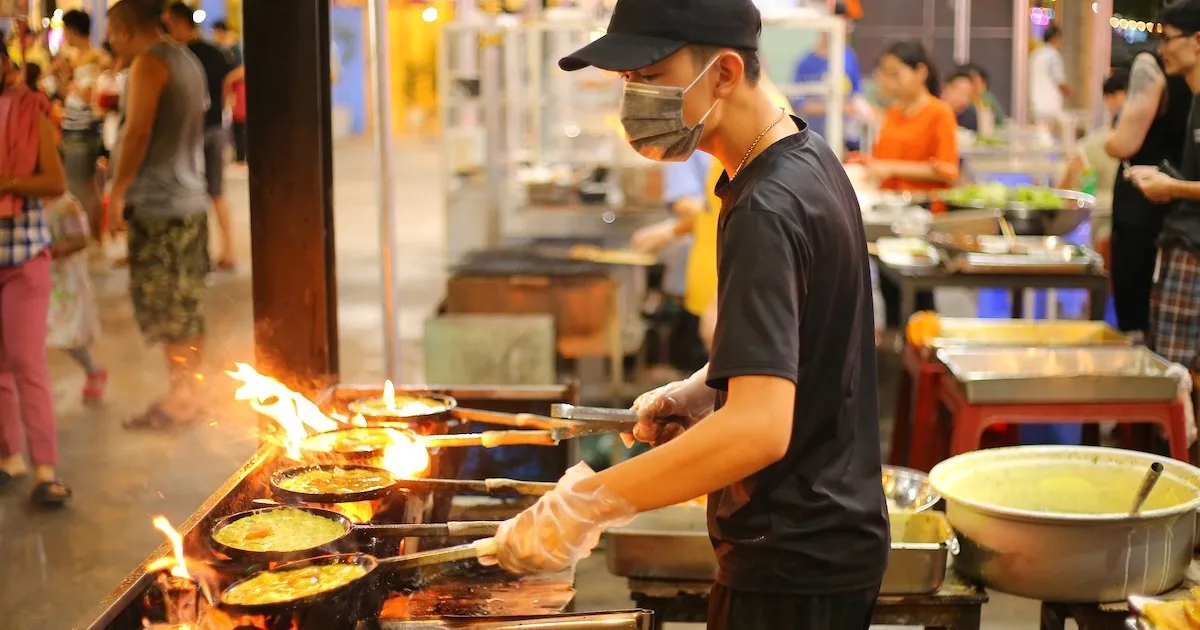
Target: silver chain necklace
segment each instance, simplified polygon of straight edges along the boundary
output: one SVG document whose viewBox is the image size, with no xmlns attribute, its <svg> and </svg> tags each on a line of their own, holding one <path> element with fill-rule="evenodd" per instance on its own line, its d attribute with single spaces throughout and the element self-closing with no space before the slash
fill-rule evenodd
<svg viewBox="0 0 1200 630">
<path fill-rule="evenodd" d="M 780 114 L 774 121 L 761 132 L 751 145 L 743 157 L 737 168 L 733 174 L 733 178 L 737 176 L 745 165 L 750 156 L 761 141 L 770 130 L 774 128 L 778 123 L 782 121 L 786 114 L 786 110 L 780 107 Z"/>
</svg>

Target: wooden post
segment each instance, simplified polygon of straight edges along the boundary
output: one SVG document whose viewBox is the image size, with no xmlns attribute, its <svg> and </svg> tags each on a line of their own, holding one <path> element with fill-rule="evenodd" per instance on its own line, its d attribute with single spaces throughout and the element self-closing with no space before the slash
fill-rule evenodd
<svg viewBox="0 0 1200 630">
<path fill-rule="evenodd" d="M 255 323 L 255 357 L 260 369 L 303 391 L 314 391 L 335 381 L 338 373 L 337 315 L 332 197 L 332 146 L 330 68 L 330 0 L 243 0 L 245 51 L 250 214 L 253 275 L 253 311 Z"/>
</svg>

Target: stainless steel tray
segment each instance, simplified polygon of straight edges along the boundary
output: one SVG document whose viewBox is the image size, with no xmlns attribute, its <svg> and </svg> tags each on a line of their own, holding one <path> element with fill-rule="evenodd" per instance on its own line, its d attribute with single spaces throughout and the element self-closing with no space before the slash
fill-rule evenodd
<svg viewBox="0 0 1200 630">
<path fill-rule="evenodd" d="M 951 272 L 967 274 L 1051 274 L 1060 275 L 1089 273 L 1103 262 L 1095 255 L 1074 256 L 1069 258 L 1058 256 L 1030 254 L 1002 254 L 964 253 L 950 256 L 946 266 Z"/>
<path fill-rule="evenodd" d="M 1174 400 L 1178 386 L 1175 377 L 1167 374 L 1168 362 L 1144 348 L 1098 347 L 1093 348 L 943 348 L 937 352 L 937 357 L 963 387 L 967 401 L 974 403 L 1073 403 L 1096 402 L 1157 402 Z"/>
<path fill-rule="evenodd" d="M 942 263 L 941 253 L 937 248 L 922 239 L 908 238 L 895 238 L 885 237 L 877 240 L 873 249 L 880 261 L 894 268 L 909 269 L 928 269 L 937 267 Z"/>
<path fill-rule="evenodd" d="M 703 507 L 673 506 L 640 514 L 627 526 L 609 529 L 606 534 L 606 558 L 609 571 L 615 575 L 632 578 L 684 581 L 712 581 L 716 576 L 717 564 L 707 529 L 706 511 Z"/>
<path fill-rule="evenodd" d="M 1088 321 L 1050 320 L 1035 321 L 964 318 L 944 318 L 940 319 L 940 333 L 928 346 L 935 349 L 967 346 L 1014 347 L 1070 347 L 1093 346 L 1130 346 L 1130 339 L 1104 322 Z"/>
<path fill-rule="evenodd" d="M 957 552 L 958 544 L 951 526 L 943 513 L 931 511 L 921 512 L 894 512 L 890 514 L 890 525 L 892 542 L 888 565 L 881 586 L 881 595 L 904 595 L 936 592 L 942 586 L 946 573 L 949 556 Z"/>
<path fill-rule="evenodd" d="M 1024 273 L 1083 274 L 1104 263 L 1102 257 L 1088 248 L 1067 243 L 1057 237 L 1019 236 L 1011 239 L 1001 236 L 970 236 L 966 235 L 952 236 L 938 235 L 936 244 L 947 253 L 948 269 L 960 273 Z"/>
<path fill-rule="evenodd" d="M 705 582 L 715 579 L 717 565 L 706 527 L 705 509 L 697 507 L 674 506 L 641 514 L 629 525 L 608 530 L 606 548 L 607 567 L 615 575 L 638 579 Z M 881 595 L 899 595 L 933 592 L 940 588 L 945 576 L 948 557 L 958 545 L 943 513 L 898 511 L 891 514 L 892 549 L 888 568 L 883 579 Z"/>
</svg>

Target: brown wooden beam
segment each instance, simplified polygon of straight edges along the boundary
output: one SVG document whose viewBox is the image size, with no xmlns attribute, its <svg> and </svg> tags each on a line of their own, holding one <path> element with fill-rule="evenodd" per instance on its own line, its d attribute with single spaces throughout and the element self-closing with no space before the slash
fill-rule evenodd
<svg viewBox="0 0 1200 630">
<path fill-rule="evenodd" d="M 260 371 L 273 374 L 294 387 L 310 391 L 336 380 L 338 371 L 338 345 L 334 242 L 330 62 L 330 0 L 244 0 L 243 9 L 246 72 L 248 160 L 256 358 Z"/>
</svg>

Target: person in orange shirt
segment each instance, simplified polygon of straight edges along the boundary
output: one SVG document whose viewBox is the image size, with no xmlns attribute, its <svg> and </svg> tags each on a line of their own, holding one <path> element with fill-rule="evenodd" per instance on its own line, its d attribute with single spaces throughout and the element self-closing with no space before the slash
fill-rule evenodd
<svg viewBox="0 0 1200 630">
<path fill-rule="evenodd" d="M 881 56 L 876 74 L 882 92 L 894 102 L 885 112 L 873 154 L 865 160 L 868 176 L 884 190 L 905 191 L 927 191 L 948 188 L 959 179 L 959 162 L 956 115 L 950 106 L 936 97 L 940 87 L 936 69 L 923 45 L 914 39 L 892 43 Z M 886 308 L 888 329 L 900 327 L 899 290 L 895 284 L 881 276 L 880 287 Z M 932 310 L 934 306 L 932 292 L 917 294 L 917 310 Z"/>
<path fill-rule="evenodd" d="M 884 190 L 925 191 L 947 188 L 956 182 L 959 176 L 959 160 L 956 117 L 952 108 L 934 95 L 940 92 L 936 69 L 922 44 L 914 39 L 892 43 L 881 56 L 876 75 L 881 89 L 893 102 L 884 114 L 877 142 L 867 164 L 868 172 Z"/>
</svg>

